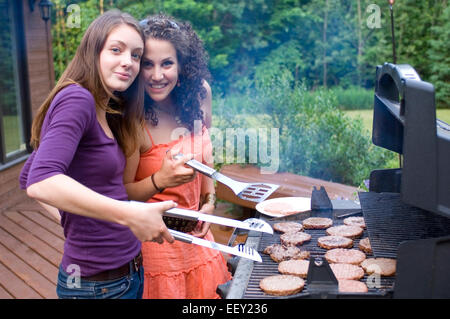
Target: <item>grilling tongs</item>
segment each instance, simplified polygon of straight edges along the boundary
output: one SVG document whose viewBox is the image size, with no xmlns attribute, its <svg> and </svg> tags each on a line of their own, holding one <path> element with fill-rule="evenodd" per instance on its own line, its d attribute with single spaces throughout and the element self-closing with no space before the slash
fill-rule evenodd
<svg viewBox="0 0 450 319">
<path fill-rule="evenodd" d="M 164 216 L 174 217 L 196 221 L 202 221 L 238 228 L 273 234 L 273 228 L 266 222 L 256 218 L 252 218 L 242 221 L 201 213 L 196 211 L 178 208 L 172 208 L 164 212 Z M 169 231 L 176 240 L 199 245 L 218 250 L 238 256 L 261 262 L 262 260 L 257 251 L 242 244 L 240 244 L 234 247 L 227 246 L 206 240 L 184 233 L 170 229 Z M 142 202 L 130 201 L 133 203 L 141 205 L 145 205 L 147 204 Z"/>
<path fill-rule="evenodd" d="M 250 218 L 243 221 L 240 221 L 202 213 L 196 211 L 177 208 L 172 208 L 163 213 L 165 216 L 174 217 L 191 220 L 197 220 L 238 228 L 273 234 L 273 228 L 266 222 L 256 218 Z M 210 248 L 222 251 L 223 252 L 250 259 L 255 261 L 262 262 L 261 256 L 259 254 L 256 250 L 243 244 L 239 244 L 233 247 L 228 246 L 195 237 L 191 235 L 170 229 L 168 230 L 176 240 L 199 245 Z"/>
<path fill-rule="evenodd" d="M 262 262 L 262 258 L 256 250 L 247 246 L 243 244 L 239 244 L 233 247 L 228 246 L 220 244 L 210 241 L 198 238 L 191 235 L 170 229 L 169 231 L 175 239 L 181 241 L 202 246 L 221 251 L 227 253 L 246 258 L 250 259 L 255 261 Z"/>
<path fill-rule="evenodd" d="M 273 234 L 273 230 L 271 226 L 266 222 L 260 219 L 254 218 L 250 218 L 243 221 L 221 217 L 213 215 L 201 213 L 197 211 L 179 208 L 172 208 L 164 212 L 164 216 L 180 218 L 195 221 L 202 221 L 220 225 L 249 230 L 253 230 L 259 232 L 263 232 Z"/>
<path fill-rule="evenodd" d="M 203 174 L 229 187 L 235 194 L 235 195 L 244 200 L 256 202 L 258 203 L 263 201 L 273 193 L 280 185 L 265 183 L 246 183 L 237 181 L 230 178 L 224 175 L 210 167 L 194 159 L 193 159 L 186 162 L 185 164 L 189 166 Z"/>
</svg>

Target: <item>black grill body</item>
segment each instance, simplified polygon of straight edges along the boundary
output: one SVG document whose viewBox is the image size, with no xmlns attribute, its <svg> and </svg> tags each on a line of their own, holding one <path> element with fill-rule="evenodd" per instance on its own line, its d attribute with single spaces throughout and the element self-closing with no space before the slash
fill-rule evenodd
<svg viewBox="0 0 450 319">
<path fill-rule="evenodd" d="M 436 109 L 434 88 L 432 84 L 422 81 L 414 69 L 409 65 L 395 65 L 386 63 L 382 66 L 378 66 L 374 106 L 374 114 L 372 140 L 374 144 L 403 155 L 403 168 L 396 170 L 383 170 L 374 172 L 371 177 L 370 189 L 377 192 L 399 192 L 404 202 L 431 212 L 438 213 L 450 218 L 450 165 L 448 164 L 450 156 L 450 125 L 436 119 Z"/>
</svg>

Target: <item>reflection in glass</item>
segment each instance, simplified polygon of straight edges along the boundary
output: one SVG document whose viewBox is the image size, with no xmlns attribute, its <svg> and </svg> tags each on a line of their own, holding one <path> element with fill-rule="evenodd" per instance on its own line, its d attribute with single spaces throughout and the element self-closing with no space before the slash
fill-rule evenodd
<svg viewBox="0 0 450 319">
<path fill-rule="evenodd" d="M 16 42 L 17 36 L 15 32 L 12 10 L 12 2 L 5 0 L 0 0 L 0 93 L 0 99 L 2 126 L 3 130 L 0 134 L 4 137 L 6 159 L 17 152 L 25 149 L 25 144 L 22 123 L 22 119 L 18 76 L 17 63 L 17 47 Z"/>
</svg>

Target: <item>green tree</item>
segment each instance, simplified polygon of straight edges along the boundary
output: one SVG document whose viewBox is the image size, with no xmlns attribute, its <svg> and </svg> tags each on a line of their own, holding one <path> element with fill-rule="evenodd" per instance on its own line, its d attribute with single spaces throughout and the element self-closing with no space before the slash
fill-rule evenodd
<svg viewBox="0 0 450 319">
<path fill-rule="evenodd" d="M 450 106 L 450 54 L 449 56 L 450 48 L 450 7 L 445 8 L 438 24 L 432 27 L 432 38 L 430 42 L 430 48 L 428 51 L 428 55 L 430 62 L 431 73 L 430 80 L 435 86 L 436 92 L 437 106 L 439 107 Z"/>
<path fill-rule="evenodd" d="M 105 9 L 118 8 L 140 19 L 149 14 L 163 12 L 182 20 L 189 20 L 204 42 L 210 58 L 210 68 L 213 78 L 214 93 L 231 94 L 248 87 L 247 83 L 253 84 L 278 71 L 274 69 L 283 65 L 283 72 L 291 72 L 294 79 L 303 80 L 309 88 L 315 89 L 324 86 L 362 86 L 373 90 L 376 65 L 393 61 L 392 54 L 389 6 L 386 0 L 234 0 L 227 1 L 215 0 L 166 0 L 144 1 L 122 0 L 55 0 L 53 28 L 55 70 L 58 78 L 72 56 L 88 24 Z M 446 90 L 448 62 L 447 57 L 448 17 L 444 16 L 447 0 L 401 0 L 394 4 L 396 38 L 398 62 L 411 64 L 419 73 L 424 80 L 436 83 L 437 93 L 441 105 L 449 107 Z M 70 14 L 66 10 L 70 4 L 77 4 L 81 9 L 81 24 L 79 28 L 68 27 L 67 22 Z M 367 20 L 375 13 L 368 10 L 372 5 L 378 5 L 381 20 L 379 26 L 371 27 Z"/>
</svg>

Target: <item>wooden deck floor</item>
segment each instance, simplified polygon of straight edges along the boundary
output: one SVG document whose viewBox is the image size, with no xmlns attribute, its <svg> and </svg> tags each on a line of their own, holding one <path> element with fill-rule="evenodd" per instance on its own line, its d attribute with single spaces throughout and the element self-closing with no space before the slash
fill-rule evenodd
<svg viewBox="0 0 450 319">
<path fill-rule="evenodd" d="M 56 298 L 56 284 L 59 264 L 62 258 L 64 238 L 62 228 L 57 221 L 53 220 L 38 204 L 30 200 L 9 209 L 0 214 L 0 299 L 23 298 L 29 299 Z"/>
<path fill-rule="evenodd" d="M 64 241 L 63 230 L 59 223 L 46 213 L 42 207 L 31 199 L 0 213 L 0 299 L 40 299 L 57 298 L 56 291 L 56 286 L 59 264 L 62 258 Z M 227 243 L 233 229 L 214 225 L 212 229 L 217 242 Z M 219 215 L 230 209 L 230 205 L 222 203 L 218 206 Z"/>
</svg>

